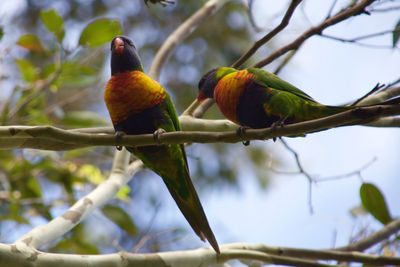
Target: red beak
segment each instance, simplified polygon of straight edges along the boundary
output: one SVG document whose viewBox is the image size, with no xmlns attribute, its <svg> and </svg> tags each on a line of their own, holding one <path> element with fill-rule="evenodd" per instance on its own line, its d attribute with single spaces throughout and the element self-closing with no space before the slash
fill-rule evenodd
<svg viewBox="0 0 400 267">
<path fill-rule="evenodd" d="M 201 103 L 206 99 L 208 98 L 204 93 L 203 91 L 199 91 L 197 98 L 197 100 L 200 104 Z"/>
<path fill-rule="evenodd" d="M 124 50 L 124 41 L 120 38 L 116 38 L 114 42 L 115 50 L 118 55 L 122 55 Z"/>
</svg>

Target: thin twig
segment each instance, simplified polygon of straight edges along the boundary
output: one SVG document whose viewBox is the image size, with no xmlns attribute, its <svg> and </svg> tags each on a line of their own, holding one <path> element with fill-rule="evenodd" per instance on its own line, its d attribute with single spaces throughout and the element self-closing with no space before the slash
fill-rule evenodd
<svg viewBox="0 0 400 267">
<path fill-rule="evenodd" d="M 275 36 L 287 26 L 296 8 L 300 3 L 303 0 L 292 0 L 280 24 L 276 27 L 270 32 L 262 38 L 254 43 L 252 47 L 244 54 L 234 63 L 233 62 L 232 67 L 236 68 L 240 66 L 256 52 L 260 47 L 266 43 L 272 38 Z"/>
<path fill-rule="evenodd" d="M 356 170 L 344 174 L 326 177 L 320 178 L 314 180 L 315 183 L 331 181 L 335 180 L 344 179 L 355 175 L 359 175 L 360 176 L 362 171 L 363 171 L 372 165 L 377 159 L 375 156 L 374 158 Z"/>
<path fill-rule="evenodd" d="M 338 0 L 333 0 L 333 1 L 330 7 L 327 15 L 325 19 L 327 19 L 331 17 L 334 7 L 335 8 L 337 1 Z"/>
<path fill-rule="evenodd" d="M 343 21 L 352 16 L 358 15 L 366 12 L 365 9 L 367 6 L 374 2 L 374 0 L 362 0 L 353 6 L 347 9 L 342 10 L 335 15 L 325 20 L 318 25 L 309 29 L 302 34 L 296 39 L 292 42 L 284 46 L 272 53 L 268 56 L 262 60 L 253 65 L 255 67 L 260 68 L 268 64 L 277 58 L 289 51 L 298 49 L 304 42 L 314 35 L 321 35 L 324 29 Z"/>
<path fill-rule="evenodd" d="M 360 240 L 349 245 L 344 247 L 337 248 L 334 250 L 341 251 L 363 251 L 384 240 L 388 238 L 392 235 L 400 231 L 400 219 L 397 219 L 385 225 L 385 227 L 378 231 Z"/>
<path fill-rule="evenodd" d="M 286 66 L 296 53 L 299 50 L 293 50 L 289 52 L 284 58 L 282 62 L 280 62 L 280 63 L 276 69 L 275 68 L 274 74 L 277 75 L 278 75 L 281 70 Z"/>
<path fill-rule="evenodd" d="M 255 31 L 258 32 L 260 32 L 265 30 L 269 27 L 262 27 L 258 26 L 256 22 L 255 21 L 254 17 L 252 13 L 254 0 L 249 0 L 247 5 L 244 4 L 249 18 L 250 23 Z"/>
<path fill-rule="evenodd" d="M 314 181 L 314 179 L 309 173 L 305 171 L 301 163 L 298 153 L 291 147 L 286 143 L 282 137 L 280 140 L 281 142 L 285 147 L 288 150 L 292 153 L 295 159 L 297 166 L 299 170 L 299 173 L 304 175 L 307 179 L 309 184 L 309 189 L 308 200 L 309 210 L 311 214 L 313 214 L 312 195 L 312 185 Z"/>
</svg>

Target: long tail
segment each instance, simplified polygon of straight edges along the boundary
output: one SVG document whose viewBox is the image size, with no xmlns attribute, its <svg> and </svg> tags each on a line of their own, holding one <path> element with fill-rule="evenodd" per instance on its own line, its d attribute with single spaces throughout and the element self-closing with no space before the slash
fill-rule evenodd
<svg viewBox="0 0 400 267">
<path fill-rule="evenodd" d="M 205 242 L 207 239 L 216 252 L 219 254 L 220 252 L 218 244 L 212 231 L 194 186 L 191 180 L 187 164 L 186 155 L 182 145 L 173 145 L 169 146 L 161 145 L 162 146 L 132 147 L 127 147 L 128 150 L 133 153 L 143 161 L 146 166 L 161 176 L 169 191 L 184 216 L 200 239 Z"/>
<path fill-rule="evenodd" d="M 186 190 L 188 190 L 188 194 L 186 193 L 184 199 L 181 195 L 176 189 L 171 186 L 166 182 L 165 183 L 169 191 L 182 213 L 193 229 L 203 242 L 207 240 L 218 254 L 220 254 L 220 252 L 218 244 L 210 226 L 199 199 L 197 193 L 188 174 L 185 177 L 186 186 Z"/>
</svg>

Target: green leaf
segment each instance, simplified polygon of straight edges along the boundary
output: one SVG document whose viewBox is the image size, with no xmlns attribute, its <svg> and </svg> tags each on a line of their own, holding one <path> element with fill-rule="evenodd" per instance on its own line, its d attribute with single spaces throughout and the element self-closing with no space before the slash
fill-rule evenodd
<svg viewBox="0 0 400 267">
<path fill-rule="evenodd" d="M 102 209 L 103 214 L 109 219 L 119 226 L 121 229 L 125 230 L 128 234 L 132 235 L 136 235 L 137 231 L 137 229 L 130 216 L 121 208 L 117 206 L 109 205 L 105 205 Z"/>
<path fill-rule="evenodd" d="M 94 245 L 88 241 L 86 237 L 87 235 L 85 228 L 82 224 L 79 224 L 71 230 L 72 234 L 59 242 L 54 246 L 48 249 L 52 252 L 80 254 L 99 254 L 99 249 Z"/>
<path fill-rule="evenodd" d="M 129 192 L 130 194 L 130 187 L 128 185 L 124 185 L 126 186 L 123 186 L 119 192 L 115 195 L 115 197 L 123 201 L 130 201 Z"/>
<path fill-rule="evenodd" d="M 65 62 L 62 66 L 62 72 L 57 80 L 56 85 L 65 85 L 84 86 L 90 84 L 96 80 L 96 76 L 99 71 L 90 66 L 84 65 L 80 63 L 76 62 Z"/>
<path fill-rule="evenodd" d="M 43 23 L 49 31 L 53 33 L 58 39 L 61 42 L 63 40 L 65 32 L 63 28 L 63 26 L 64 22 L 62 18 L 54 9 L 49 9 L 51 10 L 44 11 L 44 10 L 40 12 L 40 17 Z"/>
<path fill-rule="evenodd" d="M 30 61 L 23 59 L 15 59 L 15 61 L 21 73 L 22 79 L 27 82 L 33 82 L 37 80 L 38 78 L 38 74 L 35 67 Z"/>
<path fill-rule="evenodd" d="M 30 196 L 35 197 L 42 197 L 41 188 L 37 180 L 36 181 L 36 177 L 30 177 L 27 182 L 26 185 L 32 195 Z"/>
<path fill-rule="evenodd" d="M 56 64 L 54 63 L 52 63 L 48 65 L 43 68 L 41 74 L 42 78 L 45 79 L 47 78 L 56 71 Z"/>
<path fill-rule="evenodd" d="M 2 39 L 4 35 L 4 31 L 2 27 L 0 27 L 0 41 Z"/>
<path fill-rule="evenodd" d="M 360 195 L 362 203 L 366 210 L 372 215 L 379 221 L 383 224 L 389 223 L 392 219 L 386 204 L 384 197 L 380 191 L 375 185 L 368 183 L 363 183 L 360 189 Z"/>
<path fill-rule="evenodd" d="M 87 25 L 81 34 L 79 41 L 79 45 L 90 46 L 98 46 L 110 41 L 116 36 L 122 34 L 122 31 L 119 23 L 117 20 L 102 18 L 94 21 Z"/>
<path fill-rule="evenodd" d="M 400 37 L 400 20 L 399 20 L 396 25 L 393 31 L 393 40 L 392 44 L 393 48 L 395 47 Z"/>
<path fill-rule="evenodd" d="M 92 151 L 93 149 L 93 147 L 87 147 L 83 148 L 70 150 L 65 153 L 63 157 L 65 159 L 73 159 L 82 156 L 82 155 Z"/>
<path fill-rule="evenodd" d="M 67 126 L 72 127 L 86 127 L 103 126 L 107 125 L 107 121 L 102 117 L 93 112 L 89 111 L 73 111 L 66 113 L 66 114 L 61 121 L 61 123 Z"/>
<path fill-rule="evenodd" d="M 17 46 L 18 45 L 30 51 L 39 52 L 43 53 L 47 52 L 47 51 L 42 44 L 40 40 L 37 35 L 31 34 L 26 34 L 22 36 L 21 36 L 17 42 Z"/>
</svg>

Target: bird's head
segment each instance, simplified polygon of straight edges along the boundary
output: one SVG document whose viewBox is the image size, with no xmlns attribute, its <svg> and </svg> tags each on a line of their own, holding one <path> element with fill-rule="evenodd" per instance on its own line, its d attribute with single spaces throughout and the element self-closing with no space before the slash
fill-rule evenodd
<svg viewBox="0 0 400 267">
<path fill-rule="evenodd" d="M 208 98 L 213 98 L 214 94 L 214 90 L 218 82 L 226 75 L 233 72 L 236 72 L 237 70 L 233 68 L 221 67 L 220 68 L 216 68 L 209 71 L 200 79 L 198 86 L 199 91 L 198 94 L 197 99 L 200 104 L 203 101 Z"/>
<path fill-rule="evenodd" d="M 111 60 L 111 69 L 112 75 L 128 71 L 135 71 L 133 70 L 143 71 L 143 68 L 135 47 L 132 41 L 128 38 L 124 36 L 116 36 L 111 42 L 111 53 L 112 51 Z"/>
<path fill-rule="evenodd" d="M 218 81 L 216 78 L 217 67 L 207 72 L 200 80 L 198 86 L 199 91 L 198 94 L 197 99 L 200 104 L 203 101 L 208 98 L 213 98 L 214 90 L 215 86 L 217 85 Z"/>
</svg>

